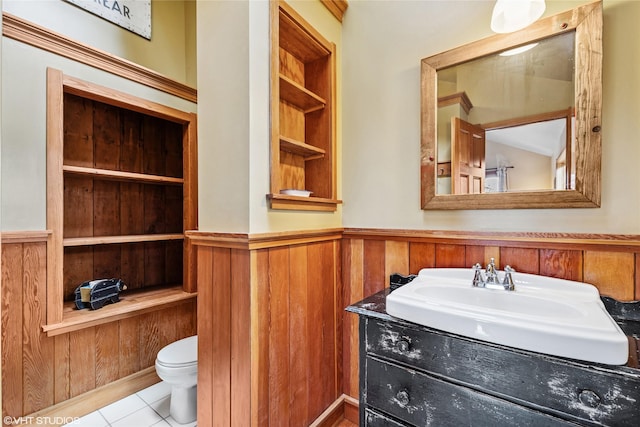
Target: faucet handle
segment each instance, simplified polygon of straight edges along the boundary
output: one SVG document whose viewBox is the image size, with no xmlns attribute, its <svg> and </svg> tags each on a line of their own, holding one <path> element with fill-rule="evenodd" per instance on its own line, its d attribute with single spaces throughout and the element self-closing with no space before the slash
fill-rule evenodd
<svg viewBox="0 0 640 427">
<path fill-rule="evenodd" d="M 476 286 L 474 287 L 480 286 L 483 282 L 481 270 L 482 270 L 482 267 L 480 263 L 477 263 L 472 267 L 474 271 L 474 277 L 472 282 L 472 286 Z"/>
<path fill-rule="evenodd" d="M 486 271 L 486 283 L 499 283 L 498 281 L 498 277 L 495 264 L 495 259 L 491 258 L 489 263 L 487 264 Z"/>
<path fill-rule="evenodd" d="M 516 270 L 510 266 L 508 264 L 504 269 L 505 273 L 503 281 L 503 285 L 505 285 L 505 289 L 513 290 L 514 288 L 514 284 L 512 276 L 512 273 L 516 272 Z"/>
</svg>

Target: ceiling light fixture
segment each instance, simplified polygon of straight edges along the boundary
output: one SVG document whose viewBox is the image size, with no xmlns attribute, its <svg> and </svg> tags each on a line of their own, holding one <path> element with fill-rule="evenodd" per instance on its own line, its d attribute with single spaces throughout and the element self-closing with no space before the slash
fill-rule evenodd
<svg viewBox="0 0 640 427">
<path fill-rule="evenodd" d="M 541 17 L 545 10 L 546 6 L 544 0 L 497 0 L 493 10 L 491 22 L 491 29 L 497 33 L 507 33 L 516 31 L 526 27 L 534 22 Z"/>
</svg>

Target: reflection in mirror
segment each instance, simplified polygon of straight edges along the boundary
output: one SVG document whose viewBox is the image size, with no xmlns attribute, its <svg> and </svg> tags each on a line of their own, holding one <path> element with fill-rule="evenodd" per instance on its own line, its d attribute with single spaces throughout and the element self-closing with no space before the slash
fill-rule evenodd
<svg viewBox="0 0 640 427">
<path fill-rule="evenodd" d="M 515 53 L 510 49 L 437 71 L 438 108 L 437 112 L 438 134 L 438 194 L 463 194 L 489 192 L 571 189 L 571 169 L 566 167 L 566 157 L 573 158 L 570 122 L 574 104 L 574 56 L 575 32 L 570 32 L 551 37 L 526 46 Z M 460 129 L 451 119 L 455 117 L 461 120 L 463 128 L 477 127 L 470 134 L 475 136 L 468 142 L 465 129 Z M 475 156 L 463 156 L 468 149 L 477 152 Z M 462 156 L 452 163 L 452 153 L 458 153 Z M 443 170 L 451 171 L 451 174 L 439 173 Z M 477 146 L 484 141 L 484 150 Z"/>
<path fill-rule="evenodd" d="M 423 209 L 476 209 L 598 207 L 600 202 L 602 71 L 602 2 L 596 1 L 539 21 L 524 29 L 510 34 L 499 34 L 423 59 L 421 67 L 421 180 Z"/>
</svg>

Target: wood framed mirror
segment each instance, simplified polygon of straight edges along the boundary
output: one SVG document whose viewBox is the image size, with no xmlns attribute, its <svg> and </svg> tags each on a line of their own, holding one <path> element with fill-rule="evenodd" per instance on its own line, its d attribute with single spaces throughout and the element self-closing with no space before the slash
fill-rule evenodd
<svg viewBox="0 0 640 427">
<path fill-rule="evenodd" d="M 421 60 L 421 209 L 591 208 L 600 206 L 601 172 L 602 48 L 602 1 L 597 1 L 538 21 L 525 29 L 512 33 L 495 35 Z M 536 162 L 549 165 L 542 173 L 544 179 L 536 181 L 532 174 L 523 175 Z M 508 148 L 508 154 L 495 152 L 507 140 L 517 140 L 521 145 Z M 534 48 L 528 52 L 503 58 L 504 54 L 525 46 Z M 493 130 L 509 129 L 509 136 L 494 136 Z M 506 185 L 509 176 L 520 184 Z M 525 125 L 534 128 L 524 136 Z"/>
</svg>

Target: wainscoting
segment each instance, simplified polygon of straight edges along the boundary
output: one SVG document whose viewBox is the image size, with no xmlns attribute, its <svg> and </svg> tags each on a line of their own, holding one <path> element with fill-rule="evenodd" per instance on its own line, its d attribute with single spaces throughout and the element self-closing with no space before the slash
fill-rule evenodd
<svg viewBox="0 0 640 427">
<path fill-rule="evenodd" d="M 640 299 L 640 236 L 533 233 L 471 233 L 435 231 L 355 229 L 345 229 L 342 242 L 342 273 L 344 307 L 389 286 L 389 275 L 393 273 L 416 274 L 421 268 L 434 267 L 469 267 L 478 262 L 484 265 L 493 257 L 501 268 L 509 264 L 518 271 L 587 282 L 596 286 L 602 294 L 624 301 Z M 358 320 L 355 314 L 345 312 L 343 324 L 343 387 L 346 395 L 358 398 Z"/>
<path fill-rule="evenodd" d="M 302 232 L 257 236 L 190 233 L 190 237 L 198 252 L 198 301 L 199 361 L 211 361 L 199 364 L 198 393 L 198 426 L 218 425 L 235 426 L 243 425 L 272 426 L 278 425 L 308 426 L 342 395 L 340 338 L 342 311 L 340 284 L 340 246 L 341 230 L 326 230 L 319 232 Z"/>
<path fill-rule="evenodd" d="M 141 314 L 51 337 L 44 333 L 42 327 L 46 321 L 46 290 L 47 232 L 12 232 L 2 234 L 2 384 L 3 394 L 2 409 L 3 415 L 18 417 L 34 413 L 128 377 L 134 381 L 137 373 L 154 366 L 156 353 L 168 343 L 196 333 L 196 298 L 178 302 L 171 306 L 156 310 L 150 309 Z M 94 409 L 88 399 L 84 402 L 87 412 Z M 149 384 L 139 384 L 143 388 Z"/>
<path fill-rule="evenodd" d="M 357 425 L 358 371 L 358 339 L 357 316 L 343 311 L 346 306 L 388 286 L 390 273 L 410 274 L 426 267 L 468 267 L 493 257 L 502 269 L 507 263 L 520 271 L 589 282 L 598 287 L 601 293 L 622 300 L 640 299 L 640 236 L 533 233 L 479 233 L 362 229 L 332 229 L 258 235 L 237 235 L 197 232 L 186 233 L 197 250 L 198 261 L 199 405 L 199 426 L 220 425 L 280 426 L 286 420 L 290 426 L 327 426 L 344 417 Z M 156 352 L 169 341 L 196 333 L 196 302 L 192 299 L 166 308 L 52 337 L 44 335 L 47 232 L 2 236 L 3 414 L 14 416 L 26 415 L 72 398 L 152 366 Z"/>
</svg>

